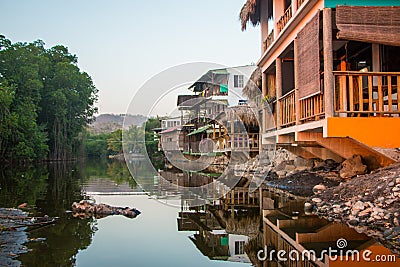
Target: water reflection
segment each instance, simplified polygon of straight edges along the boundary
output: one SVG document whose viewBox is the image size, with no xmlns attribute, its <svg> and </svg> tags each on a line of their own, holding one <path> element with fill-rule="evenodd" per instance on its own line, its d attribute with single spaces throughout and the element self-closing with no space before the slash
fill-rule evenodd
<svg viewBox="0 0 400 267">
<path fill-rule="evenodd" d="M 374 256 L 381 254 L 387 256 L 396 256 L 383 246 L 364 234 L 356 232 L 355 230 L 339 222 L 329 222 L 314 215 L 306 213 L 303 208 L 305 199 L 301 198 L 295 198 L 282 191 L 276 191 L 271 189 L 267 189 L 263 191 L 263 209 L 262 214 L 263 236 L 263 251 L 260 255 L 262 260 L 258 260 L 255 264 L 259 266 L 369 266 L 375 266 L 379 262 L 374 262 Z M 362 256 L 365 250 L 371 251 L 370 258 L 370 262 Z M 385 262 L 383 266 L 398 266 L 397 262 Z M 315 257 L 309 254 L 310 251 L 315 253 Z M 277 251 L 281 251 L 280 258 Z"/>
<path fill-rule="evenodd" d="M 105 184 L 110 183 L 115 187 L 119 186 L 124 189 L 131 189 L 137 192 L 139 191 L 125 164 L 121 162 L 101 161 L 90 161 L 77 163 L 53 163 L 22 168 L 2 168 L 0 172 L 0 207 L 15 207 L 24 202 L 28 203 L 31 208 L 30 212 L 37 216 L 47 215 L 59 218 L 56 224 L 28 232 L 30 239 L 45 238 L 45 242 L 31 242 L 26 245 L 33 251 L 21 255 L 17 258 L 26 266 L 69 266 L 74 265 L 77 252 L 85 249 L 90 245 L 97 228 L 97 220 L 91 217 L 83 219 L 73 218 L 71 214 L 66 211 L 71 209 L 71 203 L 81 200 L 86 187 L 95 188 L 96 182 L 105 181 Z"/>
<path fill-rule="evenodd" d="M 207 206 L 199 208 L 187 209 L 182 208 L 180 212 L 177 221 L 179 231 L 196 231 L 189 238 L 196 246 L 200 252 L 212 260 L 252 263 L 245 252 L 245 244 L 250 240 L 249 236 L 258 231 L 259 221 L 259 215 L 249 210 L 241 210 L 234 213 L 228 213 L 222 209 L 218 204 L 213 206 Z M 254 224 L 257 227 L 252 231 L 250 230 Z"/>
<path fill-rule="evenodd" d="M 283 261 L 278 259 L 276 254 L 271 259 L 259 260 L 259 250 L 283 250 L 287 254 L 291 251 L 315 250 L 317 254 L 330 246 L 336 248 L 336 241 L 340 238 L 346 239 L 347 243 L 346 249 L 364 251 L 368 249 L 375 254 L 393 255 L 390 251 L 372 239 L 340 223 L 326 221 L 304 211 L 304 198 L 296 197 L 279 190 L 265 188 L 251 193 L 246 186 L 242 184 L 231 191 L 225 191 L 221 199 L 211 191 L 183 191 L 174 185 L 190 186 L 208 183 L 218 176 L 212 174 L 164 171 L 162 180 L 150 173 L 145 177 L 135 177 L 158 197 L 174 204 L 174 207 L 164 205 L 140 193 L 141 189 L 132 178 L 125 164 L 117 161 L 89 161 L 80 163 L 52 164 L 16 169 L 0 169 L 0 205 L 4 207 L 14 207 L 26 201 L 33 208 L 31 212 L 41 216 L 45 215 L 61 217 L 57 224 L 29 232 L 29 238 L 47 238 L 44 242 L 31 242 L 27 244 L 32 251 L 17 258 L 26 266 L 109 266 L 113 264 L 120 266 L 159 266 L 163 265 L 186 266 L 233 266 L 231 264 L 263 266 L 374 266 L 372 262 L 345 262 L 326 257 L 320 259 L 310 259 L 295 261 Z M 66 212 L 74 201 L 78 201 L 86 196 L 111 205 L 136 207 L 144 213 L 132 220 L 117 216 L 100 219 L 91 218 L 79 219 Z M 140 161 L 133 161 L 136 169 L 145 168 Z M 149 257 L 148 252 L 157 251 L 157 257 Z M 387 262 L 383 265 L 376 266 L 397 266 L 396 263 Z M 212 190 L 227 190 L 224 186 Z"/>
<path fill-rule="evenodd" d="M 33 209 L 29 211 L 38 216 L 42 216 L 46 214 L 50 216 L 60 217 L 56 224 L 30 231 L 28 237 L 32 239 L 39 238 L 46 238 L 45 242 L 32 242 L 26 245 L 33 250 L 27 254 L 23 254 L 18 258 L 25 266 L 70 266 L 74 264 L 74 257 L 79 250 L 87 248 L 90 245 L 92 237 L 96 229 L 94 219 L 77 220 L 72 218 L 65 211 L 69 208 L 71 201 L 76 201 L 81 199 L 79 181 L 83 178 L 81 166 L 74 164 L 50 164 L 48 165 L 34 166 L 23 169 L 2 169 L 0 184 L 1 188 L 0 195 L 1 206 L 8 207 L 16 206 L 26 201 Z"/>
</svg>

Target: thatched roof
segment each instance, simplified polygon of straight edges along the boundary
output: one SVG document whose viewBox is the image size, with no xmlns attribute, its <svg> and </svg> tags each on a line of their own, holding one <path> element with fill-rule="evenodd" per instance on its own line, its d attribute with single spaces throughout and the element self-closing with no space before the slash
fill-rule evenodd
<svg viewBox="0 0 400 267">
<path fill-rule="evenodd" d="M 243 105 L 242 105 L 230 107 L 226 110 L 227 117 L 229 118 L 233 118 L 237 117 L 238 118 L 246 125 L 251 125 L 255 126 L 259 125 L 257 117 L 257 110 L 246 104 L 245 104 Z"/>
<path fill-rule="evenodd" d="M 247 24 L 250 21 L 255 27 L 260 21 L 260 0 L 247 0 L 243 7 L 242 8 L 240 14 L 240 18 L 242 26 L 242 31 L 246 30 Z"/>
<path fill-rule="evenodd" d="M 249 99 L 253 99 L 257 96 L 261 94 L 261 93 L 262 73 L 260 68 L 257 68 L 252 74 L 250 77 L 250 78 L 245 86 L 242 91 L 243 95 L 244 95 Z"/>
</svg>

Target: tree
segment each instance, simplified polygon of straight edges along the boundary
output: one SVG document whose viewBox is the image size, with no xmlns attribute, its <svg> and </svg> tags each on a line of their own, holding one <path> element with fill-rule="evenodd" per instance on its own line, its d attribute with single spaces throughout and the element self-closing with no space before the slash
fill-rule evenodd
<svg viewBox="0 0 400 267">
<path fill-rule="evenodd" d="M 1 98 L 0 117 L 0 155 L 1 159 L 34 160 L 46 158 L 60 160 L 74 157 L 80 145 L 80 135 L 87 123 L 91 121 L 96 110 L 94 104 L 97 99 L 97 91 L 89 75 L 78 68 L 76 56 L 69 53 L 66 47 L 58 45 L 46 50 L 43 41 L 39 40 L 29 43 L 14 43 L 0 35 L 0 94 Z"/>
<path fill-rule="evenodd" d="M 111 151 L 115 154 L 120 154 L 123 152 L 122 143 L 122 131 L 123 130 L 119 129 L 110 134 L 109 138 L 107 140 L 107 149 Z"/>
</svg>

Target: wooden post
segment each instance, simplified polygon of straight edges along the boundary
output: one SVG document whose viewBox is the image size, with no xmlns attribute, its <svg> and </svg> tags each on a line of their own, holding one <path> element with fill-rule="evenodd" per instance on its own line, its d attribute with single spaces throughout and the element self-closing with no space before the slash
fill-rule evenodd
<svg viewBox="0 0 400 267">
<path fill-rule="evenodd" d="M 268 1 L 260 1 L 261 7 L 261 14 L 260 18 L 261 26 L 261 39 L 262 37 L 261 44 L 262 54 L 266 51 L 267 47 L 268 31 L 269 33 L 268 26 L 268 9 L 271 7 L 268 7 Z"/>
<path fill-rule="evenodd" d="M 333 73 L 332 75 L 333 67 L 333 59 L 332 36 L 332 10 L 329 8 L 323 8 L 323 43 L 324 65 L 324 84 L 325 106 L 325 117 L 332 117 L 334 114 L 334 107 L 333 103 L 334 99 L 334 92 Z"/>
<path fill-rule="evenodd" d="M 299 92 L 298 88 L 299 84 L 299 73 L 298 54 L 298 40 L 296 37 L 294 40 L 294 76 L 295 96 L 295 113 L 296 125 L 300 124 L 301 110 L 299 98 Z M 297 4 L 297 1 L 293 1 L 296 2 Z"/>
<path fill-rule="evenodd" d="M 264 98 L 267 94 L 267 87 L 268 79 L 267 74 L 263 72 L 262 75 L 262 95 Z"/>
<path fill-rule="evenodd" d="M 282 63 L 281 58 L 276 58 L 276 87 L 277 107 L 276 111 L 277 115 L 277 129 L 280 129 L 281 127 L 282 122 L 281 121 L 281 110 L 280 99 L 282 96 Z"/>
<path fill-rule="evenodd" d="M 380 60 L 380 45 L 375 43 L 373 43 L 372 46 L 372 71 L 375 72 L 379 72 L 381 71 Z M 378 84 L 378 79 L 375 75 L 375 77 L 373 77 L 373 86 L 377 86 Z"/>
<path fill-rule="evenodd" d="M 293 0 L 291 4 L 292 10 L 292 17 L 295 16 L 295 12 L 296 13 L 298 8 L 298 4 L 297 0 Z"/>
</svg>

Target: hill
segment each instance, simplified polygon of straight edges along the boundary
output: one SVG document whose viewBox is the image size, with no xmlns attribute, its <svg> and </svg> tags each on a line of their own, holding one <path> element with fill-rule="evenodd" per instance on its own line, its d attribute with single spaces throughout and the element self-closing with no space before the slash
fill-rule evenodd
<svg viewBox="0 0 400 267">
<path fill-rule="evenodd" d="M 128 129 L 131 125 L 135 125 L 139 126 L 143 124 L 147 119 L 145 116 L 141 115 L 119 114 L 102 114 L 97 116 L 95 121 L 89 125 L 89 130 L 92 134 L 109 133 L 121 128 Z"/>
</svg>

